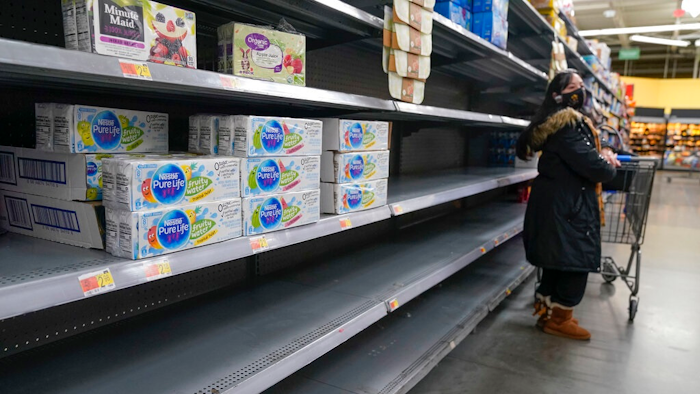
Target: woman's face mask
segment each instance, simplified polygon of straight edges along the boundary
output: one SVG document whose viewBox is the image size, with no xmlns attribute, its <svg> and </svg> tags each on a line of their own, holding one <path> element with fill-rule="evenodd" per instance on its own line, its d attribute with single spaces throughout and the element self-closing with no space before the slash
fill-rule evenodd
<svg viewBox="0 0 700 394">
<path fill-rule="evenodd" d="M 584 88 L 580 88 L 568 93 L 563 93 L 561 96 L 562 99 L 561 104 L 565 106 L 570 107 L 577 110 L 581 109 L 586 98 L 586 93 Z"/>
</svg>

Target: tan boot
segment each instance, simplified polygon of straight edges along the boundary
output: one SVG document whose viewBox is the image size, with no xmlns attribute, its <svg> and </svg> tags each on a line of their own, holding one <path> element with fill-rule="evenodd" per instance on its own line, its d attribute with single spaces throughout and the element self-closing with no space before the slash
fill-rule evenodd
<svg viewBox="0 0 700 394">
<path fill-rule="evenodd" d="M 536 324 L 537 328 L 543 329 L 546 322 L 550 317 L 551 311 L 551 296 L 544 296 L 539 293 L 535 293 L 536 300 L 534 306 L 535 311 L 533 312 L 533 316 L 538 315 L 539 317 Z M 571 318 L 574 324 L 578 325 L 578 320 L 575 318 Z"/>
<path fill-rule="evenodd" d="M 552 306 L 550 318 L 545 322 L 543 330 L 546 333 L 557 336 L 579 340 L 589 340 L 591 336 L 590 332 L 584 329 L 573 322 L 573 308 L 568 308 L 555 303 Z"/>
</svg>

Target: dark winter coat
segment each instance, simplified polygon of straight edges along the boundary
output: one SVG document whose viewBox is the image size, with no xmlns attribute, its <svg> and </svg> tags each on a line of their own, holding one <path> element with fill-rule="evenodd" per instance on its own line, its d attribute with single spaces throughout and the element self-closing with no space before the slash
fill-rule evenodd
<svg viewBox="0 0 700 394">
<path fill-rule="evenodd" d="M 590 272 L 599 270 L 601 254 L 601 210 L 596 189 L 599 183 L 611 180 L 617 172 L 599 153 L 596 142 L 597 135 L 591 128 L 590 122 L 577 111 L 567 108 L 552 115 L 543 123 L 520 137 L 525 139 L 532 152 L 542 151 L 538 166 L 539 174 L 533 184 L 526 213 L 523 236 L 528 261 L 538 267 L 568 271 Z"/>
</svg>

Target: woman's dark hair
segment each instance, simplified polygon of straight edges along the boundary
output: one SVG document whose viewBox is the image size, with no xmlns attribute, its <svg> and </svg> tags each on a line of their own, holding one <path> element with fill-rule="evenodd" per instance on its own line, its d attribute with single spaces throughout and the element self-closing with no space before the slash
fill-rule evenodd
<svg viewBox="0 0 700 394">
<path fill-rule="evenodd" d="M 579 74 L 575 69 L 567 69 L 556 74 L 550 82 L 546 91 L 544 99 L 542 103 L 531 120 L 530 124 L 521 134 L 517 142 L 516 149 L 516 153 L 519 158 L 523 160 L 527 160 L 529 156 L 529 151 L 527 143 L 530 139 L 529 137 L 533 130 L 545 122 L 548 117 L 562 108 L 562 104 L 557 103 L 554 98 L 555 94 L 560 94 L 569 84 L 574 74 Z"/>
</svg>

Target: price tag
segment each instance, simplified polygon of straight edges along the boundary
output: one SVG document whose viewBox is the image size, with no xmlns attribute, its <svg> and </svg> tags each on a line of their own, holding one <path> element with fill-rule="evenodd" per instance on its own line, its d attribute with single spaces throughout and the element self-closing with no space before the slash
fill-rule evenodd
<svg viewBox="0 0 700 394">
<path fill-rule="evenodd" d="M 152 81 L 153 79 L 149 67 L 148 63 L 122 59 L 119 59 L 121 69 L 124 77 L 128 78 L 146 80 Z"/>
<path fill-rule="evenodd" d="M 510 289 L 506 289 L 506 295 L 509 296 L 512 292 Z"/>
<path fill-rule="evenodd" d="M 113 290 L 116 286 L 109 268 L 106 269 L 89 273 L 79 276 L 78 280 L 85 297 L 92 296 L 101 293 Z"/>
<path fill-rule="evenodd" d="M 499 245 L 499 240 L 498 238 L 494 240 L 494 245 L 497 246 Z"/>
<path fill-rule="evenodd" d="M 485 247 L 481 247 L 480 250 L 482 254 L 486 253 L 486 249 Z"/>
<path fill-rule="evenodd" d="M 399 205 L 393 205 L 392 207 L 395 215 L 399 215 L 403 214 L 403 208 Z"/>
<path fill-rule="evenodd" d="M 352 224 L 351 219 L 347 218 L 342 218 L 344 219 L 339 219 L 340 224 L 341 228 L 342 229 L 344 230 L 352 228 Z"/>
<path fill-rule="evenodd" d="M 262 236 L 258 237 L 250 238 L 250 243 L 253 253 L 258 253 L 266 250 L 269 249 L 269 243 L 265 236 Z"/>
<path fill-rule="evenodd" d="M 220 75 L 220 79 L 222 87 L 226 90 L 237 90 L 237 83 L 236 79 L 232 76 L 222 75 Z"/>
<path fill-rule="evenodd" d="M 172 274 L 172 270 L 169 261 L 165 260 L 160 262 L 154 263 L 144 263 L 144 269 L 147 281 L 150 281 L 173 275 Z"/>
<path fill-rule="evenodd" d="M 389 305 L 391 312 L 399 307 L 399 303 L 397 299 L 394 299 L 390 301 Z"/>
</svg>

